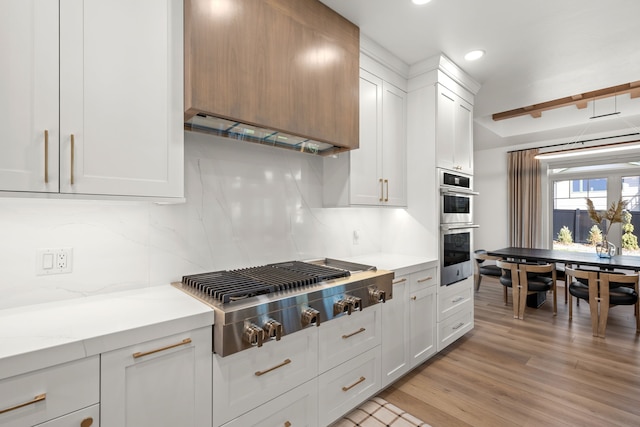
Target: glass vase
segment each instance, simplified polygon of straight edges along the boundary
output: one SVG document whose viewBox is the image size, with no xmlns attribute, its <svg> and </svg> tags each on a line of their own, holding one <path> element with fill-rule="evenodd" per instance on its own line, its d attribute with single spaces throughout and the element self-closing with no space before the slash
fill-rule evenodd
<svg viewBox="0 0 640 427">
<path fill-rule="evenodd" d="M 599 258 L 610 258 L 615 255 L 616 249 L 615 245 L 609 242 L 605 236 L 601 243 L 596 244 L 596 252 Z"/>
</svg>

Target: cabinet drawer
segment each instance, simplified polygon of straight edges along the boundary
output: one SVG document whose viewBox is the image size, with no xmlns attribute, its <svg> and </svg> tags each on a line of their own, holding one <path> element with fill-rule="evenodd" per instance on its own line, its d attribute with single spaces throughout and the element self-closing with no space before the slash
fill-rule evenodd
<svg viewBox="0 0 640 427">
<path fill-rule="evenodd" d="M 458 312 L 442 322 L 438 324 L 438 351 L 440 351 L 472 329 L 474 325 L 473 320 L 473 311 L 471 306 L 470 309 Z"/>
<path fill-rule="evenodd" d="M 5 379 L 0 382 L 0 410 L 14 409 L 0 414 L 0 424 L 4 427 L 14 427 L 38 424 L 95 404 L 99 403 L 99 356 L 87 358 Z"/>
<path fill-rule="evenodd" d="M 89 407 L 55 419 L 33 427 L 99 427 L 100 423 L 99 419 L 100 407 L 98 403 Z"/>
<path fill-rule="evenodd" d="M 290 335 L 286 335 L 279 341 L 269 341 L 261 347 L 249 349 L 223 358 L 213 355 L 213 410 L 214 426 L 223 424 L 317 376 L 318 370 L 318 331 L 322 327 L 310 327 Z"/>
<path fill-rule="evenodd" d="M 381 304 L 376 304 L 365 309 L 330 321 L 322 325 L 319 329 L 319 339 L 322 344 L 319 349 L 319 368 L 320 374 L 381 343 Z"/>
<path fill-rule="evenodd" d="M 381 386 L 381 380 L 380 347 L 378 346 L 321 375 L 319 379 L 319 426 L 326 426 L 346 413 L 380 390 Z"/>
<path fill-rule="evenodd" d="M 411 275 L 410 288 L 410 292 L 416 292 L 420 290 L 437 284 L 437 271 L 436 267 L 432 267 L 423 271 L 420 271 Z"/>
<path fill-rule="evenodd" d="M 313 379 L 241 416 L 223 425 L 223 427 L 281 427 L 287 425 L 305 427 L 312 427 L 317 426 L 318 408 L 318 389 L 317 378 Z"/>
<path fill-rule="evenodd" d="M 463 305 L 468 304 L 473 304 L 473 293 L 472 278 L 469 278 L 462 281 L 446 287 L 439 287 L 438 292 L 438 323 L 460 310 Z"/>
</svg>

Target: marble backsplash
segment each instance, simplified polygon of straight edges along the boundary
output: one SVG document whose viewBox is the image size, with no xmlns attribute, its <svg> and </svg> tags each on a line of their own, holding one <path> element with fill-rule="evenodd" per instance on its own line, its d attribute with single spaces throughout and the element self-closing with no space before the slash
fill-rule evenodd
<svg viewBox="0 0 640 427">
<path fill-rule="evenodd" d="M 0 309 L 5 308 L 162 284 L 178 280 L 185 274 L 244 267 L 285 260 L 324 257 L 345 257 L 378 252 L 393 252 L 417 255 L 431 255 L 421 236 L 427 234 L 405 209 L 381 208 L 322 208 L 322 158 L 258 145 L 197 134 L 185 133 L 185 203 L 169 205 L 132 201 L 81 200 L 0 198 Z M 36 276 L 36 249 L 73 247 L 73 271 L 68 274 Z M 353 231 L 358 230 L 358 245 L 353 242 Z"/>
</svg>

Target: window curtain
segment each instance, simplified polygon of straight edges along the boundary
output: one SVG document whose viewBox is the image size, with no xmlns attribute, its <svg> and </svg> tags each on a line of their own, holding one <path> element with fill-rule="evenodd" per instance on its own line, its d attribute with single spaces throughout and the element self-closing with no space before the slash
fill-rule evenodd
<svg viewBox="0 0 640 427">
<path fill-rule="evenodd" d="M 543 248 L 542 229 L 541 180 L 541 172 L 540 161 L 533 158 L 539 153 L 538 149 L 516 151 L 508 153 L 508 222 L 509 242 L 510 246 L 530 248 Z"/>
</svg>

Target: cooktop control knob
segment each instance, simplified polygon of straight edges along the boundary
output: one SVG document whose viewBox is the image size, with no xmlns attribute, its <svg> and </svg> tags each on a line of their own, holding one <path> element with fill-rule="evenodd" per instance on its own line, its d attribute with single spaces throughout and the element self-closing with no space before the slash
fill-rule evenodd
<svg viewBox="0 0 640 427">
<path fill-rule="evenodd" d="M 244 331 L 244 338 L 251 346 L 255 346 L 260 347 L 263 345 L 264 337 L 264 330 L 258 326 L 253 323 L 249 323 L 251 324 L 246 325 Z"/>
<path fill-rule="evenodd" d="M 382 303 L 386 302 L 386 293 L 384 290 L 376 289 L 371 289 L 370 288 L 369 293 L 371 300 L 372 303 L 378 303 L 382 302 Z"/>
<path fill-rule="evenodd" d="M 306 327 L 306 326 L 311 325 L 315 323 L 317 327 L 320 326 L 320 312 L 310 307 L 308 307 L 304 309 L 303 308 L 301 322 L 302 320 L 302 325 Z"/>
<path fill-rule="evenodd" d="M 274 339 L 278 341 L 282 338 L 283 332 L 283 327 L 281 323 L 276 321 L 272 319 L 270 319 L 264 324 L 263 328 L 266 335 L 266 339 Z"/>
<path fill-rule="evenodd" d="M 362 299 L 354 296 L 349 296 L 345 298 L 350 304 L 352 308 L 352 311 L 361 311 L 362 309 Z"/>
<path fill-rule="evenodd" d="M 333 312 L 334 316 L 336 316 L 343 313 L 348 313 L 346 314 L 351 315 L 353 309 L 353 305 L 351 301 L 346 297 L 333 303 Z"/>
</svg>

